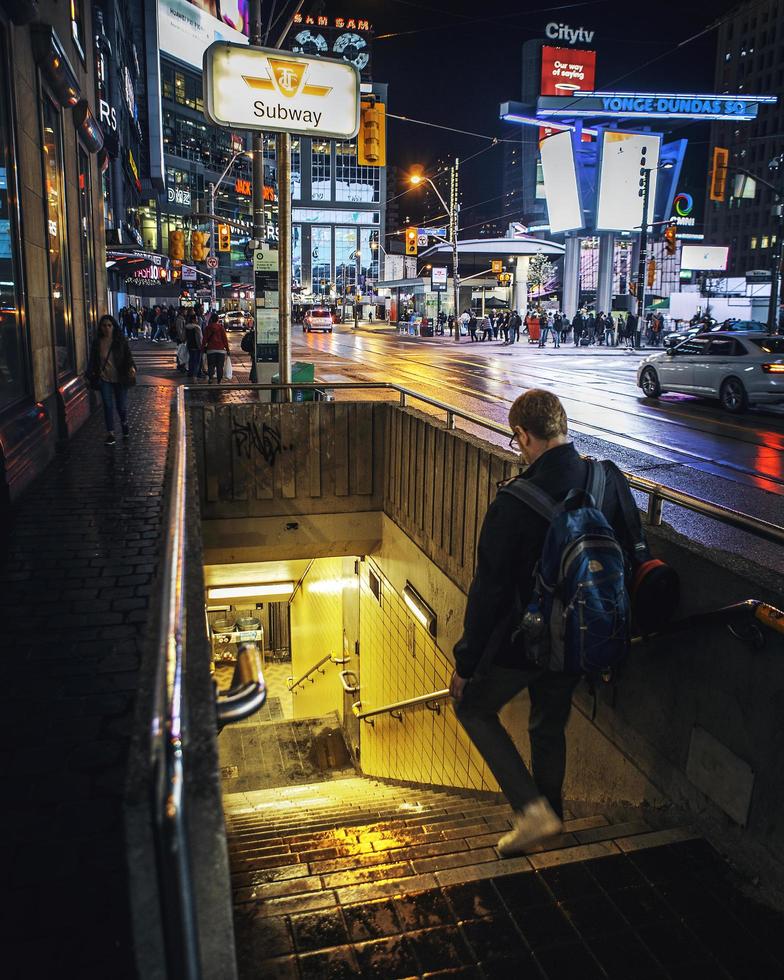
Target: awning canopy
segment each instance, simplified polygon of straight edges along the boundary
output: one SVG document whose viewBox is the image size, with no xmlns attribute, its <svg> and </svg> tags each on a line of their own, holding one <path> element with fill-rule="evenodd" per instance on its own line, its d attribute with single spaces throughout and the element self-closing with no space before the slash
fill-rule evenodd
<svg viewBox="0 0 784 980">
<path fill-rule="evenodd" d="M 519 239 L 503 238 L 493 239 L 489 238 L 458 241 L 458 254 L 460 258 L 472 259 L 515 258 L 542 254 L 556 257 L 565 254 L 565 245 L 542 239 L 528 237 Z M 435 257 L 450 259 L 452 255 L 452 246 L 445 243 L 439 243 L 419 253 L 420 258 Z"/>
</svg>

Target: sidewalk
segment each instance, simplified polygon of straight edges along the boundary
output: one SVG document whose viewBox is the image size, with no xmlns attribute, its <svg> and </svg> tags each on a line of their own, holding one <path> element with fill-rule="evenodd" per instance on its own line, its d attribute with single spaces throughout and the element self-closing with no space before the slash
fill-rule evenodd
<svg viewBox="0 0 784 980">
<path fill-rule="evenodd" d="M 96 411 L 20 501 L 0 555 L 0 610 L 7 670 L 0 695 L 7 801 L 2 813 L 3 864 L 8 882 L 5 919 L 13 937 L 7 977 L 77 976 L 122 978 L 133 973 L 123 841 L 122 798 L 140 662 L 149 636 L 149 609 L 162 539 L 162 490 L 166 463 L 171 386 L 138 386 L 129 395 L 130 441 L 105 448 L 101 413 Z"/>
</svg>

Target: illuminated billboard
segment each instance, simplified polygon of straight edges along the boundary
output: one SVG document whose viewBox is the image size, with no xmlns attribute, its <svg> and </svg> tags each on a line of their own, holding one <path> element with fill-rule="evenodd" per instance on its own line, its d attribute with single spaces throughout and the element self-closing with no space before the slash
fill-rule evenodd
<svg viewBox="0 0 784 980">
<path fill-rule="evenodd" d="M 446 267 L 441 267 L 433 266 L 431 273 L 431 292 L 445 292 L 447 289 L 447 273 L 448 271 Z"/>
<path fill-rule="evenodd" d="M 248 0 L 222 0 L 219 5 L 213 0 L 158 0 L 159 49 L 163 52 L 201 71 L 204 52 L 214 41 L 221 40 L 247 44 L 249 29 Z"/>
<path fill-rule="evenodd" d="M 540 149 L 550 232 L 555 233 L 579 229 L 584 225 L 571 132 L 567 131 L 549 137 L 541 143 Z"/>
<path fill-rule="evenodd" d="M 542 47 L 540 96 L 569 96 L 576 91 L 591 91 L 595 83 L 596 51 L 556 47 L 546 45 Z M 540 128 L 539 139 L 543 140 L 556 130 L 544 127 Z M 591 137 L 587 135 L 582 138 L 588 142 Z"/>
<path fill-rule="evenodd" d="M 657 182 L 661 137 L 653 134 L 642 134 L 605 130 L 602 135 L 600 171 L 596 223 L 596 230 L 615 231 L 640 231 L 643 218 L 643 195 L 644 170 L 650 170 L 650 186 L 648 216 L 648 222 L 654 221 L 654 203 L 656 199 Z"/>
<path fill-rule="evenodd" d="M 711 271 L 723 271 L 727 269 L 728 253 L 728 246 L 693 245 L 682 244 L 681 267 L 684 270 Z"/>
</svg>

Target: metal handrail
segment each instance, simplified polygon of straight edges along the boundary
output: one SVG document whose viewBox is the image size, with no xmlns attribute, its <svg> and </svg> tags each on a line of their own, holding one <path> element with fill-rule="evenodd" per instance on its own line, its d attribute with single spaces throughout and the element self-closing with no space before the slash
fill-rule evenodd
<svg viewBox="0 0 784 980">
<path fill-rule="evenodd" d="M 228 724 L 242 720 L 260 709 L 266 701 L 267 691 L 262 670 L 261 652 L 256 644 L 240 644 L 238 650 L 237 661 L 231 686 L 226 692 L 218 692 L 216 699 L 216 717 L 218 730 Z"/>
<path fill-rule="evenodd" d="M 345 670 L 340 672 L 339 676 L 344 692 L 348 694 L 355 694 L 359 692 L 360 688 L 358 681 L 359 679 L 354 671 L 349 670 Z M 353 678 L 353 683 L 348 679 Z"/>
<path fill-rule="evenodd" d="M 439 702 L 451 697 L 449 689 L 435 691 L 362 712 L 361 707 L 361 701 L 355 702 L 352 707 L 354 715 L 358 720 L 367 721 L 381 714 L 395 715 L 405 709 L 424 705 L 429 708 L 432 703 L 437 706 L 431 710 L 441 711 Z"/>
<path fill-rule="evenodd" d="M 623 473 L 631 488 L 646 494 L 648 498 L 647 513 L 648 525 L 661 526 L 664 501 L 684 509 L 743 531 L 774 544 L 784 545 L 784 527 L 726 506 L 707 501 L 693 495 L 630 473 Z M 232 390 L 263 390 L 288 391 L 292 388 L 317 391 L 326 388 L 333 390 L 385 390 L 398 392 L 400 407 L 406 407 L 409 399 L 424 403 L 446 413 L 446 429 L 455 429 L 455 420 L 459 419 L 508 438 L 509 432 L 507 427 L 408 388 L 389 382 L 321 382 L 317 383 L 298 383 L 289 385 L 271 384 L 242 384 L 232 385 Z M 186 390 L 191 390 L 191 386 L 186 386 Z M 194 388 L 202 392 L 204 388 Z"/>
<path fill-rule="evenodd" d="M 314 664 L 300 677 L 296 681 L 292 678 L 288 679 L 287 689 L 292 692 L 306 680 L 310 679 L 313 684 L 316 678 L 311 678 L 311 675 L 318 671 L 322 674 L 326 674 L 322 668 L 325 663 L 330 662 L 336 665 L 341 665 L 348 662 L 346 658 L 334 658 L 330 653 Z"/>
<path fill-rule="evenodd" d="M 189 859 L 190 853 L 184 807 L 185 730 L 183 692 L 185 673 L 186 604 L 185 589 L 186 533 L 185 529 L 187 466 L 184 390 L 180 387 L 176 393 L 173 420 L 171 482 L 168 496 L 160 589 L 159 640 L 160 646 L 157 660 L 151 726 L 150 758 L 152 775 L 152 817 L 166 958 L 171 975 L 197 980 L 200 976 L 197 923 Z"/>
</svg>

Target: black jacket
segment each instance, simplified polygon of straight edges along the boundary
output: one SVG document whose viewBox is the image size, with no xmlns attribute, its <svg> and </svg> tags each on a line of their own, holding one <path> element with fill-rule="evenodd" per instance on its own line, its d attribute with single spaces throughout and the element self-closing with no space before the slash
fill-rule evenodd
<svg viewBox="0 0 784 980">
<path fill-rule="evenodd" d="M 484 654 L 499 666 L 520 666 L 524 654 L 510 643 L 511 635 L 532 593 L 534 569 L 540 556 L 548 526 L 547 522 L 524 503 L 510 494 L 499 493 L 489 507 L 480 534 L 476 571 L 469 592 L 464 621 L 464 632 L 454 649 L 456 669 L 461 677 L 470 678 Z M 571 489 L 586 487 L 588 465 L 577 452 L 572 443 L 549 449 L 517 479 L 529 480 L 559 501 L 563 500 Z M 624 520 L 620 503 L 620 494 L 631 494 L 623 474 L 612 464 L 606 464 L 607 482 L 602 511 L 612 526 L 625 552 L 630 555 L 642 535 L 639 513 L 634 505 L 635 527 L 629 529 Z"/>
<path fill-rule="evenodd" d="M 134 360 L 127 339 L 118 329 L 113 330 L 111 349 L 120 384 L 129 385 L 133 383 L 135 366 Z M 100 333 L 96 331 L 90 350 L 87 371 L 88 378 L 99 378 L 102 367 L 100 353 Z"/>
</svg>

